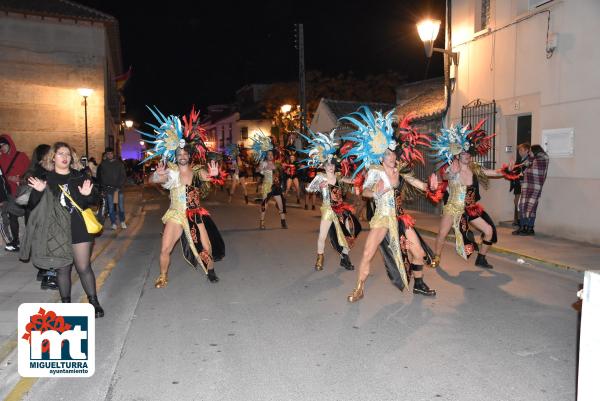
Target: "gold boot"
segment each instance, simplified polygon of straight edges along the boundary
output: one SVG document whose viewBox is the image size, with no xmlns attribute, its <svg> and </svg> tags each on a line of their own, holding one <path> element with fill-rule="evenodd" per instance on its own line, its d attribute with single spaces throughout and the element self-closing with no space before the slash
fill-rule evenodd
<svg viewBox="0 0 600 401">
<path fill-rule="evenodd" d="M 364 287 L 365 281 L 363 280 L 358 279 L 356 286 L 356 287 L 347 298 L 348 302 L 349 302 L 353 303 L 358 301 L 364 297 Z"/>
<path fill-rule="evenodd" d="M 435 268 L 439 267 L 440 261 L 440 257 L 439 255 L 435 255 L 432 260 L 432 264 L 431 262 L 430 267 L 435 269 Z"/>
<path fill-rule="evenodd" d="M 155 286 L 155 288 L 163 288 L 167 286 L 168 282 L 168 274 L 166 273 L 161 273 L 157 279 L 156 279 L 154 284 Z"/>
<path fill-rule="evenodd" d="M 321 253 L 320 255 L 318 252 L 316 262 L 314 267 L 315 269 L 315 270 L 319 271 L 323 270 L 324 260 L 324 254 Z"/>
<path fill-rule="evenodd" d="M 260 228 L 261 230 L 265 230 L 266 229 L 265 224 L 263 219 L 261 219 L 260 222 Z"/>
</svg>

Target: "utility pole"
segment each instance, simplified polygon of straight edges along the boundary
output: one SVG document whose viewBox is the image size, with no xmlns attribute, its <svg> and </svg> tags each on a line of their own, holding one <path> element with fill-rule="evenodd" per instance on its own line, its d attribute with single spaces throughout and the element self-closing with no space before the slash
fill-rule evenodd
<svg viewBox="0 0 600 401">
<path fill-rule="evenodd" d="M 299 52 L 299 93 L 300 115 L 300 133 L 305 134 L 306 119 L 306 97 L 305 74 L 304 46 L 304 39 L 303 24 L 296 24 L 297 34 L 297 48 Z"/>
</svg>

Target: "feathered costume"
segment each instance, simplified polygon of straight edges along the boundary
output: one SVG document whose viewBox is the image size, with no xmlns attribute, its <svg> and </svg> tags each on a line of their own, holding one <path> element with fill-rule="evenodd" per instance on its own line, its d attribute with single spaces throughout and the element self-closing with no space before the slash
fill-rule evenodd
<svg viewBox="0 0 600 401">
<path fill-rule="evenodd" d="M 206 180 L 207 174 L 205 169 L 199 164 L 192 166 L 193 174 L 192 183 L 188 186 L 180 180 L 179 168 L 175 162 L 177 148 L 182 148 L 187 144 L 191 145 L 192 149 L 189 160 L 205 161 L 206 147 L 204 142 L 206 138 L 203 129 L 197 125 L 198 113 L 193 109 L 188 119 L 184 117 L 184 126 L 177 116 L 166 117 L 156 109 L 149 109 L 158 121 L 158 125 L 147 123 L 154 129 L 154 133 L 139 132 L 146 137 L 145 142 L 155 145 L 146 160 L 155 157 L 160 157 L 168 162 L 167 181 L 161 185 L 170 192 L 170 207 L 162 218 L 163 225 L 170 221 L 180 225 L 183 229 L 181 240 L 182 251 L 187 262 L 194 268 L 200 267 L 208 274 L 207 268 L 211 260 L 217 261 L 223 258 L 225 254 L 225 246 L 222 238 L 208 211 L 201 206 L 201 200 L 207 197 L 210 190 L 211 183 L 220 181 L 219 177 Z M 203 223 L 210 242 L 210 250 L 203 248 L 200 237 L 200 227 Z"/>
<path fill-rule="evenodd" d="M 387 234 L 379 246 L 388 276 L 394 285 L 402 290 L 408 286 L 411 273 L 411 265 L 408 259 L 408 250 L 406 246 L 406 230 L 414 227 L 414 219 L 403 211 L 402 205 L 404 197 L 408 192 L 408 184 L 418 181 L 412 174 L 411 166 L 416 162 L 423 162 L 423 155 L 417 147 L 430 145 L 428 137 L 415 131 L 410 125 L 412 115 L 404 119 L 399 126 L 397 140 L 392 126 L 394 111 L 389 112 L 385 116 L 377 111 L 374 115 L 368 107 L 363 106 L 356 112 L 341 119 L 353 123 L 358 129 L 342 138 L 354 142 L 353 148 L 345 153 L 344 158 L 354 157 L 353 163 L 358 164 L 352 176 L 357 176 L 363 168 L 369 168 L 362 187 L 373 191 L 378 182 L 383 181 L 383 190 L 390 189 L 380 196 L 374 198 L 368 210 L 371 228 L 387 228 Z M 398 168 L 399 178 L 398 184 L 394 188 L 382 165 L 383 157 L 387 149 L 397 152 L 399 162 Z M 420 244 L 429 259 L 432 254 L 431 250 L 417 232 Z M 419 264 L 415 269 L 421 269 Z"/>
<path fill-rule="evenodd" d="M 487 189 L 489 180 L 481 166 L 473 161 L 468 165 L 473 174 L 471 185 L 465 185 L 461 182 L 459 173 L 453 173 L 447 168 L 451 161 L 462 152 L 467 152 L 473 155 L 485 155 L 491 148 L 490 142 L 494 135 L 487 135 L 482 128 L 485 120 L 481 120 L 473 130 L 469 125 L 465 126 L 458 124 L 448 129 L 443 128 L 432 143 L 431 147 L 434 152 L 434 158 L 437 163 L 436 168 L 447 174 L 449 178 L 445 186 L 443 214 L 452 216 L 453 222 L 452 226 L 455 234 L 455 248 L 457 253 L 466 260 L 475 251 L 479 249 L 473 233 L 469 228 L 469 222 L 480 217 L 492 227 L 493 233 L 491 241 L 485 241 L 487 245 L 497 242 L 497 231 L 492 219 L 478 202 L 481 198 L 479 190 L 480 183 Z"/>
<path fill-rule="evenodd" d="M 332 247 L 342 256 L 341 265 L 349 270 L 353 269 L 348 254 L 360 232 L 362 228 L 358 220 L 354 214 L 352 206 L 343 201 L 342 183 L 340 174 L 336 173 L 335 183 L 330 183 L 326 173 L 319 172 L 305 189 L 309 193 L 320 192 L 322 197 L 321 216 L 321 221 L 330 221 L 331 223 L 328 234 Z M 339 144 L 335 142 L 335 129 L 329 135 L 309 130 L 310 137 L 300 134 L 307 140 L 308 148 L 298 151 L 308 156 L 300 162 L 308 168 L 323 168 L 328 163 L 336 164 L 334 159 Z M 315 268 L 320 271 L 323 266 L 323 253 L 318 253 Z"/>
<path fill-rule="evenodd" d="M 260 228 L 265 230 L 264 216 L 268 202 L 274 197 L 276 201 L 280 201 L 282 207 L 278 206 L 281 218 L 281 224 L 282 228 L 288 228 L 285 217 L 286 209 L 286 202 L 283 193 L 283 181 L 281 175 L 281 168 L 276 164 L 275 160 L 267 162 L 266 158 L 269 151 L 273 151 L 273 145 L 270 137 L 266 136 L 263 132 L 259 131 L 251 138 L 253 142 L 251 148 L 254 154 L 254 158 L 259 164 L 259 170 L 263 177 L 261 192 L 262 197 L 261 208 L 261 213 Z"/>
</svg>

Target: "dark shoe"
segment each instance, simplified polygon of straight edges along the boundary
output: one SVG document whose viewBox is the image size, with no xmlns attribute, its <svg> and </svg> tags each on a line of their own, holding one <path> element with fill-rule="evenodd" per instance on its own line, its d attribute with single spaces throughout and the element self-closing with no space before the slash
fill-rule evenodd
<svg viewBox="0 0 600 401">
<path fill-rule="evenodd" d="M 340 266 L 344 267 L 347 270 L 354 270 L 354 266 L 351 262 L 349 256 L 350 255 L 344 254 L 343 253 L 340 262 Z"/>
<path fill-rule="evenodd" d="M 211 283 L 215 283 L 219 281 L 219 279 L 216 274 L 213 268 L 208 271 L 207 277 L 208 279 Z"/>
<path fill-rule="evenodd" d="M 486 259 L 486 256 L 481 254 L 478 254 L 477 257 L 475 264 L 476 266 L 489 269 L 493 269 L 493 265 L 489 264 Z"/>
<path fill-rule="evenodd" d="M 61 302 L 64 303 L 71 303 L 71 297 L 63 297 L 62 299 L 61 297 Z"/>
<path fill-rule="evenodd" d="M 414 294 L 418 294 L 426 296 L 434 296 L 436 295 L 436 291 L 432 289 L 429 288 L 422 278 L 415 278 L 415 280 L 413 288 L 413 292 Z"/>
<path fill-rule="evenodd" d="M 287 227 L 288 229 L 287 224 L 285 219 L 281 219 L 281 226 L 283 229 L 287 229 Z"/>
<path fill-rule="evenodd" d="M 308 205 L 306 204 L 305 203 L 304 210 L 308 210 Z"/>
<path fill-rule="evenodd" d="M 311 209 L 314 210 L 315 210 L 315 204 L 314 206 L 313 204 Z"/>
<path fill-rule="evenodd" d="M 521 235 L 523 236 L 527 235 L 527 233 L 529 230 L 529 226 L 526 225 L 525 224 L 517 235 Z"/>
<path fill-rule="evenodd" d="M 248 204 L 249 202 L 248 196 L 246 194 L 244 197 L 245 199 L 245 203 Z"/>
<path fill-rule="evenodd" d="M 88 296 L 88 300 L 90 304 L 94 306 L 95 312 L 95 318 L 99 318 L 104 316 L 104 311 L 102 307 L 100 305 L 97 296 Z"/>
<path fill-rule="evenodd" d="M 300 198 L 297 198 L 297 204 L 300 204 Z"/>
<path fill-rule="evenodd" d="M 533 226 L 528 226 L 527 229 L 520 235 L 527 236 L 534 236 L 535 234 L 535 230 L 534 232 Z"/>
<path fill-rule="evenodd" d="M 56 279 L 54 276 L 45 275 L 42 279 L 40 287 L 43 291 L 48 289 L 53 290 L 57 290 L 58 288 L 57 281 L 56 283 Z"/>
<path fill-rule="evenodd" d="M 523 230 L 523 226 L 519 226 L 516 230 L 512 231 L 512 235 L 521 235 L 521 234 Z"/>
<path fill-rule="evenodd" d="M 46 271 L 41 269 L 38 269 L 37 275 L 36 278 L 37 281 L 42 281 L 45 275 Z"/>
</svg>

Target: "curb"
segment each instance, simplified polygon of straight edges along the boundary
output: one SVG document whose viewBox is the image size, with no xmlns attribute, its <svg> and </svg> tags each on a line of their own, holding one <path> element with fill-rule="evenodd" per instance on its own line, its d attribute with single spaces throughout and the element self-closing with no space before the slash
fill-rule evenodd
<svg viewBox="0 0 600 401">
<path fill-rule="evenodd" d="M 570 271 L 574 271 L 582 273 L 588 269 L 580 266 L 574 266 L 565 264 L 558 262 L 547 260 L 534 256 L 529 255 L 505 248 L 500 247 L 495 245 L 490 246 L 490 251 L 496 254 L 508 255 L 551 266 Z M 416 227 L 419 231 L 419 232 L 433 236 L 437 236 L 439 234 L 437 232 L 421 227 L 420 228 L 417 223 Z M 454 238 L 454 235 L 450 234 L 449 233 L 448 238 Z M 450 242 L 450 239 L 446 239 L 446 242 Z"/>
</svg>

